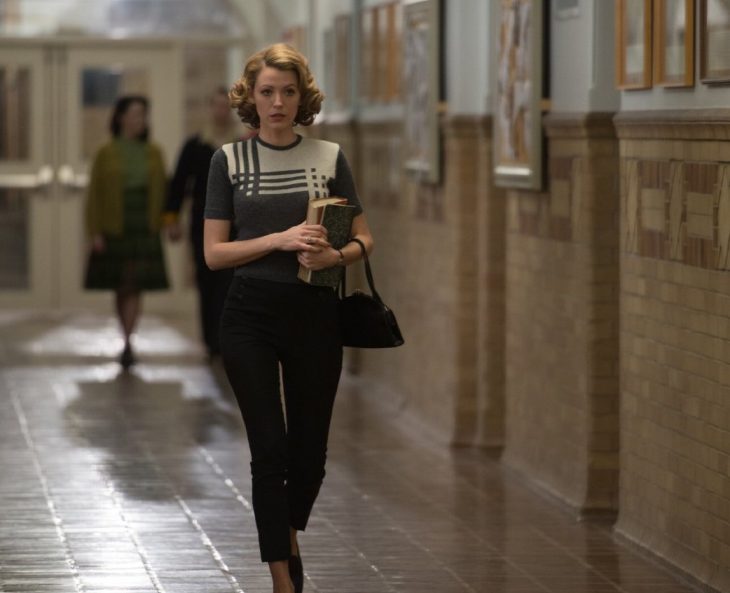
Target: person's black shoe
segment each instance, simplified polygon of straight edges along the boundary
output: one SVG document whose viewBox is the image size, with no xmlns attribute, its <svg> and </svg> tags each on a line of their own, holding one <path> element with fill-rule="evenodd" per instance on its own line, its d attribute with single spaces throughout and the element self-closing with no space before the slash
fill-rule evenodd
<svg viewBox="0 0 730 593">
<path fill-rule="evenodd" d="M 130 345 L 126 344 L 120 358 L 120 363 L 123 369 L 126 370 L 130 368 L 136 361 Z"/>
<path fill-rule="evenodd" d="M 291 555 L 289 559 L 289 571 L 291 579 L 295 589 L 295 593 L 303 593 L 303 586 L 304 578 L 302 561 L 300 555 Z"/>
</svg>

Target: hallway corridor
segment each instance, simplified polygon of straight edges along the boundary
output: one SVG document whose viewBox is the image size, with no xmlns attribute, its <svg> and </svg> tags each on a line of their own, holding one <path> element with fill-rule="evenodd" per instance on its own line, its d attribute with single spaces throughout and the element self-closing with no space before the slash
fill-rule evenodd
<svg viewBox="0 0 730 593">
<path fill-rule="evenodd" d="M 129 375 L 121 375 L 116 360 L 119 344 L 113 319 L 91 315 L 37 315 L 1 312 L 0 327 L 0 593 L 58 593 L 145 592 L 188 593 L 269 593 L 267 568 L 259 561 L 250 497 L 250 481 L 245 436 L 238 412 L 218 376 L 204 363 L 198 346 L 183 330 L 157 318 L 145 318 L 137 341 L 141 362 Z M 487 455 L 474 450 L 445 450 L 414 429 L 400 430 L 398 416 L 384 410 L 351 379 L 345 379 L 339 394 L 329 448 L 328 474 L 307 532 L 300 537 L 306 574 L 305 591 L 337 593 L 690 593 L 691 589 L 660 568 L 613 541 L 609 525 L 574 521 L 559 507 L 535 494 Z"/>
</svg>

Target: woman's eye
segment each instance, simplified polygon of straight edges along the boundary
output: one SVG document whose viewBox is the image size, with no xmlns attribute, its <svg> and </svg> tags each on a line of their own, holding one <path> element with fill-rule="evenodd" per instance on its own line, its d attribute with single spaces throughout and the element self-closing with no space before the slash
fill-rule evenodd
<svg viewBox="0 0 730 593">
<path fill-rule="evenodd" d="M 269 96 L 271 93 L 272 92 L 268 89 L 265 89 L 260 92 L 265 96 Z"/>
</svg>

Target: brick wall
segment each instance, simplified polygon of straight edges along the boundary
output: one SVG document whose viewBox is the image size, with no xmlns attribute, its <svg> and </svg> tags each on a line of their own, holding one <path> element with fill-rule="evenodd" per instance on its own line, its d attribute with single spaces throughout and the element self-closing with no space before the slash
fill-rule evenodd
<svg viewBox="0 0 730 593">
<path fill-rule="evenodd" d="M 551 115 L 545 124 L 549 139 L 548 187 L 544 193 L 512 191 L 508 193 L 506 344 L 506 443 L 503 461 L 580 511 L 615 509 L 618 478 L 618 286 L 617 226 L 618 200 L 618 147 L 609 115 Z"/>
<path fill-rule="evenodd" d="M 377 244 L 372 259 L 379 292 L 396 313 L 407 343 L 397 350 L 359 351 L 352 366 L 361 376 L 387 387 L 399 400 L 394 403 L 433 430 L 445 443 L 501 445 L 503 420 L 503 363 L 502 334 L 503 279 L 504 207 L 500 200 L 494 207 L 500 192 L 490 193 L 490 178 L 484 175 L 485 159 L 491 151 L 488 133 L 491 127 L 484 118 L 456 118 L 447 119 L 443 125 L 444 159 L 443 183 L 436 185 L 418 184 L 402 172 L 401 123 L 362 123 L 347 131 L 341 126 L 323 126 L 318 135 L 349 145 L 358 158 L 353 168 Z"/>
<path fill-rule="evenodd" d="M 649 549 L 697 579 L 722 591 L 730 591 L 730 362 L 730 280 L 728 256 L 730 236 L 730 128 L 726 112 L 663 112 L 622 114 L 617 119 L 621 150 L 622 211 L 621 224 L 621 437 L 622 441 L 619 533 Z"/>
</svg>

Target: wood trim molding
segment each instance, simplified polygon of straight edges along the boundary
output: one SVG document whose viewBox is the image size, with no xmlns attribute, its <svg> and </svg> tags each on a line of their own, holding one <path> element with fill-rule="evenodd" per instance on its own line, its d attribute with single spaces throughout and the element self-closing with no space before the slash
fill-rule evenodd
<svg viewBox="0 0 730 593">
<path fill-rule="evenodd" d="M 442 123 L 442 130 L 446 136 L 454 136 L 461 137 L 478 136 L 491 135 L 492 125 L 492 115 L 473 115 L 459 114 L 457 115 L 450 115 L 443 118 Z"/>
<path fill-rule="evenodd" d="M 365 134 L 386 135 L 401 135 L 403 130 L 403 124 L 402 120 L 389 121 L 385 120 L 383 121 L 357 121 L 355 124 L 355 128 L 358 133 L 365 135 Z"/>
<path fill-rule="evenodd" d="M 703 110 L 676 110 L 632 111 L 620 112 L 613 118 L 619 139 L 656 139 L 679 140 L 730 140 L 730 109 L 718 109 Z"/>
<path fill-rule="evenodd" d="M 543 125 L 548 138 L 616 138 L 614 123 L 615 112 L 600 112 L 580 113 L 554 112 L 546 114 Z"/>
</svg>

